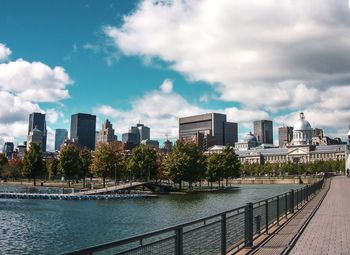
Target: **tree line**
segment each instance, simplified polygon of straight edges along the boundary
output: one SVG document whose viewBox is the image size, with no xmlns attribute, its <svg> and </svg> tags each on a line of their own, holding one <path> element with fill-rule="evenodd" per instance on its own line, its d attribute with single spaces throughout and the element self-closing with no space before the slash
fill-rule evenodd
<svg viewBox="0 0 350 255">
<path fill-rule="evenodd" d="M 141 145 L 133 149 L 130 154 L 125 154 L 120 143 L 115 142 L 98 144 L 94 153 L 85 148 L 81 149 L 71 143 L 63 147 L 56 158 L 43 160 L 43 156 L 38 145 L 32 144 L 22 160 L 16 158 L 8 161 L 4 155 L 0 153 L 0 177 L 5 180 L 9 178 L 30 178 L 36 186 L 37 177 L 43 180 L 63 180 L 69 183 L 82 181 L 85 188 L 85 179 L 101 178 L 104 187 L 107 180 L 113 180 L 117 183 L 122 180 L 140 180 L 144 181 L 155 180 L 170 180 L 177 184 L 181 191 L 183 182 L 187 182 L 191 190 L 194 183 L 205 180 L 211 185 L 217 182 L 222 186 L 227 185 L 230 178 L 236 178 L 242 176 L 259 176 L 263 175 L 276 176 L 308 174 L 314 174 L 318 172 L 336 172 L 345 167 L 345 160 L 327 161 L 319 161 L 301 164 L 288 162 L 282 163 L 251 164 L 245 163 L 241 164 L 233 148 L 228 146 L 223 149 L 222 153 L 216 153 L 205 156 L 196 144 L 186 141 L 177 141 L 172 151 L 166 156 L 146 145 Z"/>
</svg>

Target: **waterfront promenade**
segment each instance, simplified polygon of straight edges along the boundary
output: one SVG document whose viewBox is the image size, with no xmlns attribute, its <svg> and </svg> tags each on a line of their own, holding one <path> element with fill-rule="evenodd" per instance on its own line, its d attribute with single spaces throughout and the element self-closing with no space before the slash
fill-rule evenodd
<svg viewBox="0 0 350 255">
<path fill-rule="evenodd" d="M 301 254 L 307 255 L 316 254 L 350 254 L 350 216 L 349 218 L 350 210 L 350 178 L 342 176 L 332 178 L 330 190 L 328 192 L 320 207 L 317 211 L 296 243 L 290 253 L 294 255 Z"/>
</svg>

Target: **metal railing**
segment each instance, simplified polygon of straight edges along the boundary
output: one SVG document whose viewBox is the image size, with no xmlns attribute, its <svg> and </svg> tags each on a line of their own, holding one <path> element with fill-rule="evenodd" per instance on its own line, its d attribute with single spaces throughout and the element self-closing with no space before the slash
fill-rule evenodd
<svg viewBox="0 0 350 255">
<path fill-rule="evenodd" d="M 175 226 L 137 236 L 72 252 L 66 254 L 93 254 L 97 253 L 108 254 L 138 255 L 139 254 L 162 254 L 166 255 L 171 254 L 179 255 L 196 254 L 225 254 L 230 251 L 244 247 L 253 247 L 253 240 L 262 234 L 268 233 L 271 227 L 279 224 L 282 219 L 298 210 L 317 192 L 322 188 L 324 179 L 319 182 L 296 189 L 268 199 L 253 203 L 247 203 L 245 206 L 237 208 L 218 214 Z"/>
</svg>

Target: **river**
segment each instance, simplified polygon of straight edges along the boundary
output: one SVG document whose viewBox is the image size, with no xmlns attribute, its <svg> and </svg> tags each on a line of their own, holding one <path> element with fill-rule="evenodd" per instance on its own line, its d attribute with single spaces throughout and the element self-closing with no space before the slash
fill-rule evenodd
<svg viewBox="0 0 350 255">
<path fill-rule="evenodd" d="M 22 200 L 0 199 L 0 254 L 58 254 L 132 236 L 182 223 L 238 207 L 244 205 L 248 202 L 254 202 L 286 192 L 293 188 L 299 188 L 301 185 L 235 185 L 235 190 L 228 192 L 208 192 L 188 194 L 164 195 L 154 198 L 145 198 L 118 200 L 67 201 L 61 200 Z"/>
</svg>

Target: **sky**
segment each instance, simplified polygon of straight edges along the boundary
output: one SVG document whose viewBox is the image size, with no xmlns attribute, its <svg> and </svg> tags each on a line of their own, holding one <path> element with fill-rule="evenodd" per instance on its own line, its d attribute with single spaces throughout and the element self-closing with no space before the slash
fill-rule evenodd
<svg viewBox="0 0 350 255">
<path fill-rule="evenodd" d="M 28 127 L 28 115 L 32 112 L 46 113 L 48 130 L 48 149 L 52 151 L 54 144 L 54 133 L 56 128 L 70 129 L 70 115 L 80 112 L 95 114 L 97 118 L 97 131 L 106 117 L 111 121 L 119 137 L 132 126 L 140 122 L 151 128 L 151 139 L 164 140 L 166 136 L 175 141 L 178 136 L 178 118 L 191 115 L 212 112 L 226 113 L 228 121 L 239 122 L 239 140 L 252 129 L 254 120 L 269 119 L 274 120 L 274 140 L 278 145 L 278 128 L 284 125 L 293 125 L 302 110 L 313 127 L 323 128 L 328 136 L 345 138 L 350 122 L 350 21 L 349 2 L 345 0 L 201 0 L 49 0 L 2 0 L 0 4 L 0 147 L 6 140 L 21 144 L 26 138 Z"/>
</svg>

